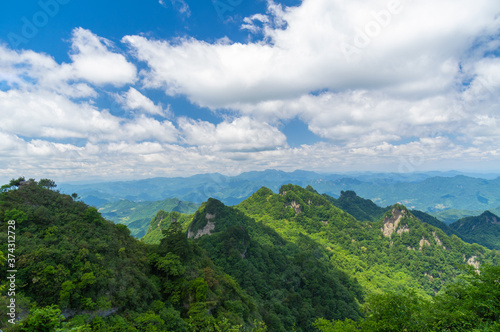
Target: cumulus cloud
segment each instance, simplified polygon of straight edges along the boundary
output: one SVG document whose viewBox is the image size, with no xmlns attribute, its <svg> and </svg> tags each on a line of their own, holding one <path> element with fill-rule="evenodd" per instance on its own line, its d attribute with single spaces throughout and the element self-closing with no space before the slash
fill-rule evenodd
<svg viewBox="0 0 500 332">
<path fill-rule="evenodd" d="M 81 104 L 72 101 L 66 97 L 48 91 L 28 91 L 10 90 L 6 92 L 0 91 L 0 107 L 2 118 L 0 125 L 0 130 L 9 133 L 30 137 L 63 138 L 82 138 L 100 134 L 104 132 L 113 132 L 118 130 L 120 120 L 106 112 L 101 112 L 93 106 L 85 103 Z"/>
<path fill-rule="evenodd" d="M 116 95 L 116 100 L 127 109 L 132 110 L 138 110 L 147 113 L 155 115 L 166 116 L 170 113 L 168 109 L 163 109 L 162 105 L 157 105 L 150 99 L 134 88 L 130 87 L 128 91 L 121 94 Z"/>
<path fill-rule="evenodd" d="M 12 88 L 28 90 L 35 89 L 49 90 L 75 98 L 96 97 L 97 94 L 92 85 L 100 86 L 108 84 L 118 87 L 128 83 L 133 83 L 136 79 L 137 71 L 135 65 L 127 61 L 124 55 L 112 52 L 113 46 L 111 42 L 94 34 L 91 31 L 76 27 L 73 31 L 71 42 L 71 50 L 70 57 L 72 62 L 59 64 L 51 56 L 29 50 L 23 51 L 14 51 L 0 44 L 0 57 L 2 61 L 0 65 L 2 79 Z"/>
<path fill-rule="evenodd" d="M 109 50 L 113 45 L 109 40 L 99 37 L 88 30 L 80 28 L 76 28 L 73 32 L 72 43 L 72 52 L 69 56 L 73 62 L 68 66 L 63 67 L 69 71 L 72 78 L 77 79 L 82 79 L 97 85 L 109 84 L 120 86 L 129 83 L 133 83 L 136 77 L 136 68 L 132 63 L 128 62 L 122 54 L 114 53 Z"/>
<path fill-rule="evenodd" d="M 162 89 L 170 96 L 184 95 L 193 103 L 215 110 L 228 108 L 243 117 L 272 124 L 297 117 L 306 124 L 310 131 L 332 144 L 345 147 L 344 152 L 359 157 L 364 153 L 386 160 L 405 151 L 412 151 L 419 139 L 446 139 L 456 147 L 440 146 L 448 152 L 456 152 L 458 157 L 473 145 L 481 151 L 496 151 L 496 145 L 487 145 L 497 138 L 499 99 L 498 58 L 484 54 L 494 52 L 500 45 L 493 37 L 499 33 L 500 2 L 485 0 L 480 5 L 469 0 L 417 1 L 389 1 L 306 0 L 296 7 L 284 7 L 269 0 L 267 13 L 253 15 L 244 19 L 241 28 L 250 32 L 264 35 L 261 41 L 243 43 L 223 41 L 210 43 L 192 38 L 169 41 L 151 40 L 142 36 L 125 36 L 122 41 L 130 46 L 136 58 L 150 67 L 141 74 L 144 86 Z M 212 142 L 215 125 L 187 121 L 190 126 L 196 123 L 200 135 L 211 132 L 203 141 Z"/>
<path fill-rule="evenodd" d="M 122 118 L 111 115 L 108 111 L 99 109 L 88 103 L 77 103 L 63 96 L 44 91 L 30 92 L 23 92 L 15 90 L 11 90 L 6 92 L 0 91 L 0 111 L 2 118 L 0 125 L 1 132 L 35 138 L 59 139 L 76 138 L 84 138 L 93 142 L 104 141 L 118 141 L 123 140 L 130 141 L 157 140 L 161 142 L 176 142 L 178 133 L 176 127 L 168 120 L 161 122 L 144 114 L 133 118 Z"/>
<path fill-rule="evenodd" d="M 277 129 L 266 123 L 256 121 L 246 117 L 234 119 L 232 122 L 226 121 L 216 125 L 206 121 L 196 121 L 192 119 L 184 118 L 179 119 L 179 126 L 187 144 L 207 148 L 214 150 L 247 152 L 268 150 L 272 150 L 286 145 L 286 136 Z"/>
<path fill-rule="evenodd" d="M 131 46 L 137 58 L 148 63 L 150 70 L 146 73 L 145 82 L 152 86 L 164 88 L 169 95 L 181 94 L 200 105 L 214 108 L 229 107 L 236 102 L 261 102 L 266 100 L 283 99 L 317 90 L 375 89 L 397 94 L 415 96 L 427 96 L 449 90 L 454 87 L 459 68 L 460 58 L 477 37 L 494 33 L 497 29 L 500 5 L 493 0 L 485 1 L 481 7 L 469 0 L 435 2 L 430 0 L 416 2 L 402 1 L 394 15 L 389 12 L 387 1 L 305 0 L 300 6 L 273 11 L 275 15 L 287 23 L 286 28 L 265 28 L 264 33 L 269 42 L 212 44 L 190 38 L 173 43 L 166 41 L 154 41 L 138 36 L 126 36 L 122 40 Z M 343 43 L 353 45 L 360 60 L 352 62 L 340 48 Z M 365 31 L 373 25 L 377 25 L 381 30 L 369 37 Z M 370 39 L 364 46 L 356 42 L 358 33 Z M 384 12 L 391 16 L 387 24 L 377 22 Z M 262 16 L 255 16 L 251 20 L 266 21 Z"/>
</svg>

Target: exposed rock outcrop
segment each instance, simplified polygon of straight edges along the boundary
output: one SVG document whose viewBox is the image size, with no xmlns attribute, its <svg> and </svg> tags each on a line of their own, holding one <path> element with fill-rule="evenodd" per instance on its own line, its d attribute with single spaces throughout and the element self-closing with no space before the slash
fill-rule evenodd
<svg viewBox="0 0 500 332">
<path fill-rule="evenodd" d="M 409 232 L 409 228 L 408 225 L 403 225 L 400 231 L 398 231 L 398 227 L 400 223 L 403 218 L 408 216 L 408 211 L 404 210 L 393 208 L 390 216 L 386 216 L 383 227 L 381 230 L 386 237 L 390 237 L 394 232 L 398 232 L 400 235 L 404 232 Z"/>
<path fill-rule="evenodd" d="M 211 233 L 215 228 L 215 222 L 212 222 L 211 219 L 215 218 L 215 214 L 206 213 L 205 217 L 207 221 L 207 223 L 202 229 L 198 229 L 195 233 L 190 230 L 188 232 L 188 238 L 192 238 L 196 239 L 204 235 L 210 235 Z"/>
</svg>

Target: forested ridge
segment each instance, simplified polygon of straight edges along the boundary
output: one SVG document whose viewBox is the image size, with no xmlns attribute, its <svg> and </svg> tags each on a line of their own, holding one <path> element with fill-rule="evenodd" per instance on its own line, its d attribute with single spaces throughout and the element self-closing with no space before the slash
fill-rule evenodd
<svg viewBox="0 0 500 332">
<path fill-rule="evenodd" d="M 263 187 L 238 205 L 230 207 L 215 199 L 207 199 L 194 214 L 158 211 L 141 242 L 133 238 L 126 226 L 104 220 L 97 210 L 78 200 L 77 195 L 60 194 L 51 180 L 36 181 L 20 178 L 2 187 L 0 195 L 0 249 L 4 256 L 8 253 L 7 238 L 8 220 L 16 220 L 16 315 L 23 319 L 12 326 L 3 315 L 0 327 L 5 331 L 341 331 L 497 331 L 500 314 L 499 253 L 478 245 L 466 243 L 455 235 L 422 221 L 426 216 L 417 216 L 400 204 L 381 209 L 351 192 L 344 192 L 338 199 L 318 194 L 311 186 L 306 189 L 293 185 L 282 186 L 277 194 Z M 3 291 L 0 300 L 4 309 L 9 299 L 6 290 L 6 266 L 0 268 Z"/>
</svg>

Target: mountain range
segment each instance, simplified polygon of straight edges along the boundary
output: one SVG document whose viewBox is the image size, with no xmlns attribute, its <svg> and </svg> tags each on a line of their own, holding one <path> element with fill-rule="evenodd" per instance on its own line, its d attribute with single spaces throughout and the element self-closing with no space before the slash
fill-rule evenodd
<svg viewBox="0 0 500 332">
<path fill-rule="evenodd" d="M 7 244 L 7 230 L 13 221 L 16 225 L 16 315 L 22 320 L 16 330 L 169 331 L 355 331 L 419 330 L 458 331 L 465 325 L 471 330 L 495 330 L 500 312 L 498 285 L 500 255 L 498 251 L 462 241 L 454 232 L 456 227 L 437 222 L 424 212 L 414 213 L 399 203 L 382 208 L 350 191 L 343 191 L 338 198 L 318 193 L 313 186 L 282 185 L 276 192 L 263 186 L 237 205 L 229 206 L 214 197 L 202 203 L 193 214 L 158 210 L 141 242 L 132 237 L 126 225 L 110 223 L 94 208 L 77 199 L 54 190 L 55 184 L 47 181 L 19 180 L 2 187 L 0 194 L 0 257 L 12 250 Z M 489 225 L 497 226 L 498 217 L 485 212 L 484 218 Z M 183 207 L 180 201 L 170 201 L 165 206 Z M 0 303 L 5 306 L 9 301 L 8 295 L 1 295 Z M 0 280 L 6 280 L 6 269 L 0 269 Z M 11 330 L 2 316 L 1 329 Z M 458 228 L 470 227 L 465 220 Z M 438 226 L 452 231 L 451 236 Z"/>
<path fill-rule="evenodd" d="M 486 210 L 495 211 L 500 210 L 500 178 L 489 174 L 483 178 L 467 176 L 456 172 L 439 173 L 439 172 L 401 174 L 397 173 L 323 174 L 304 171 L 287 172 L 272 170 L 257 172 L 249 172 L 234 176 L 227 176 L 219 174 L 205 174 L 182 178 L 157 178 L 133 181 L 113 182 L 86 184 L 60 184 L 61 191 L 68 194 L 77 192 L 83 201 L 93 206 L 100 207 L 107 203 L 119 201 L 123 199 L 136 202 L 147 201 L 156 201 L 172 198 L 199 204 L 210 198 L 215 198 L 227 205 L 237 205 L 264 185 L 276 193 L 282 185 L 291 183 L 304 187 L 311 185 L 319 192 L 338 198 L 342 191 L 354 191 L 360 196 L 370 200 L 382 207 L 400 203 L 410 208 L 433 214 L 441 220 L 450 223 L 463 216 L 478 215 Z M 456 218 L 450 217 L 446 211 L 451 211 Z"/>
</svg>

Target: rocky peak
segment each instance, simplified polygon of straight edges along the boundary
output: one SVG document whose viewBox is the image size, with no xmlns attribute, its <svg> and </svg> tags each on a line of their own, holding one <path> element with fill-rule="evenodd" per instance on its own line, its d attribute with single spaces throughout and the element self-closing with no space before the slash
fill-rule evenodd
<svg viewBox="0 0 500 332">
<path fill-rule="evenodd" d="M 409 232 L 409 228 L 407 224 L 401 226 L 401 231 L 398 231 L 398 227 L 403 219 L 408 217 L 409 213 L 407 209 L 399 205 L 395 205 L 392 210 L 386 213 L 384 217 L 383 223 L 383 227 L 381 230 L 386 237 L 391 237 L 392 234 L 397 231 L 400 234 L 404 232 Z"/>
</svg>

